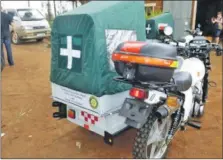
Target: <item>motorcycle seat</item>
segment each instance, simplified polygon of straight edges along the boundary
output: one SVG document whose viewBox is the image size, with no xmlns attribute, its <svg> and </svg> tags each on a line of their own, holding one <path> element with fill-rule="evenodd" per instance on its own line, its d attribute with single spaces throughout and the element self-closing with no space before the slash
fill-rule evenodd
<svg viewBox="0 0 223 160">
<path fill-rule="evenodd" d="M 188 72 L 182 71 L 180 72 L 175 72 L 173 76 L 174 83 L 176 84 L 177 88 L 177 90 L 182 92 L 185 91 L 186 91 L 191 87 L 192 83 L 192 77 L 190 73 Z"/>
</svg>

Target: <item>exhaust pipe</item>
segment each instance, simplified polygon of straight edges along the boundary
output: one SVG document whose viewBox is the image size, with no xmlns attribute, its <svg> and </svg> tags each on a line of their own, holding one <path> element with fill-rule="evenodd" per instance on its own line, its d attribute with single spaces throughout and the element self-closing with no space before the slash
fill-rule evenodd
<svg viewBox="0 0 223 160">
<path fill-rule="evenodd" d="M 162 106 L 160 107 L 159 107 L 155 113 L 155 115 L 158 119 L 162 119 L 167 117 L 169 115 L 169 111 L 166 107 Z"/>
</svg>

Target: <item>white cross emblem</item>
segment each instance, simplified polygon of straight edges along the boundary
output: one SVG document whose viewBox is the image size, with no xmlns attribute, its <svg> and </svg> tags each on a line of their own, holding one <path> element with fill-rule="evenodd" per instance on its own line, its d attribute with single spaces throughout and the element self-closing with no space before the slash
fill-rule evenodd
<svg viewBox="0 0 223 160">
<path fill-rule="evenodd" d="M 149 23 L 146 29 L 148 35 L 149 33 L 152 28 L 151 29 L 150 25 Z"/>
<path fill-rule="evenodd" d="M 67 36 L 67 47 L 66 49 L 62 48 L 60 50 L 60 55 L 63 56 L 68 56 L 67 68 L 70 69 L 72 68 L 72 61 L 73 57 L 76 58 L 80 58 L 81 56 L 81 51 L 79 50 L 73 50 L 72 47 L 72 36 Z"/>
</svg>

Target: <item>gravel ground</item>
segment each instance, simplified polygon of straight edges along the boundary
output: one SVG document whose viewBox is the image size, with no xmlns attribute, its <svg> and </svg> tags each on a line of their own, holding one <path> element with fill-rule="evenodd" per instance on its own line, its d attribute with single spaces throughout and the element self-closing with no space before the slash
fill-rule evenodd
<svg viewBox="0 0 223 160">
<path fill-rule="evenodd" d="M 132 158 L 131 153 L 133 141 L 136 131 L 133 129 L 125 132 L 115 139 L 115 144 L 112 146 L 105 145 L 102 137 L 88 131 L 65 120 L 56 120 L 52 118 L 52 114 L 55 110 L 51 106 L 51 98 L 50 100 L 51 91 L 49 78 L 50 64 L 50 49 L 45 47 L 45 43 L 29 43 L 13 46 L 13 53 L 15 61 L 15 67 L 6 66 L 2 73 L 2 131 L 5 135 L 1 138 L 2 142 L 2 158 Z M 205 116 L 202 119 L 203 128 L 198 130 L 188 127 L 185 132 L 179 132 L 173 141 L 167 158 L 222 158 L 222 58 L 212 57 L 213 68 L 210 79 L 217 83 L 217 88 L 210 88 L 209 97 L 209 102 L 207 103 Z"/>
</svg>

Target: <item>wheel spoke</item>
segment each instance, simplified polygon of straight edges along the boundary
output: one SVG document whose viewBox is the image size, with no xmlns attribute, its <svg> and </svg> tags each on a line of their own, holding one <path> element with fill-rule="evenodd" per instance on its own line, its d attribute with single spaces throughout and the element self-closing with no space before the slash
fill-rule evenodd
<svg viewBox="0 0 223 160">
<path fill-rule="evenodd" d="M 155 135 L 153 136 L 147 141 L 147 145 L 153 144 L 154 143 L 158 141 L 158 137 Z"/>
<path fill-rule="evenodd" d="M 167 124 L 167 119 L 163 120 L 162 119 L 162 123 L 160 127 L 160 131 L 163 132 L 164 129 Z"/>
<path fill-rule="evenodd" d="M 150 158 L 154 158 L 155 152 L 157 146 L 156 145 L 158 144 L 154 143 L 153 143 L 151 147 L 150 154 Z"/>
<path fill-rule="evenodd" d="M 167 145 L 166 140 L 171 123 L 171 119 L 172 118 L 168 117 L 164 119 L 163 118 L 161 122 L 157 120 L 154 122 L 152 127 L 151 128 L 150 132 L 148 136 L 147 145 L 147 150 L 146 148 L 147 153 L 146 154 L 147 158 L 162 158 L 167 148 Z"/>
<path fill-rule="evenodd" d="M 147 145 L 149 145 L 157 141 L 158 141 L 158 140 L 160 137 L 160 133 L 158 127 L 158 121 L 155 121 L 152 128 L 150 132 L 150 134 L 148 138 Z"/>
</svg>

